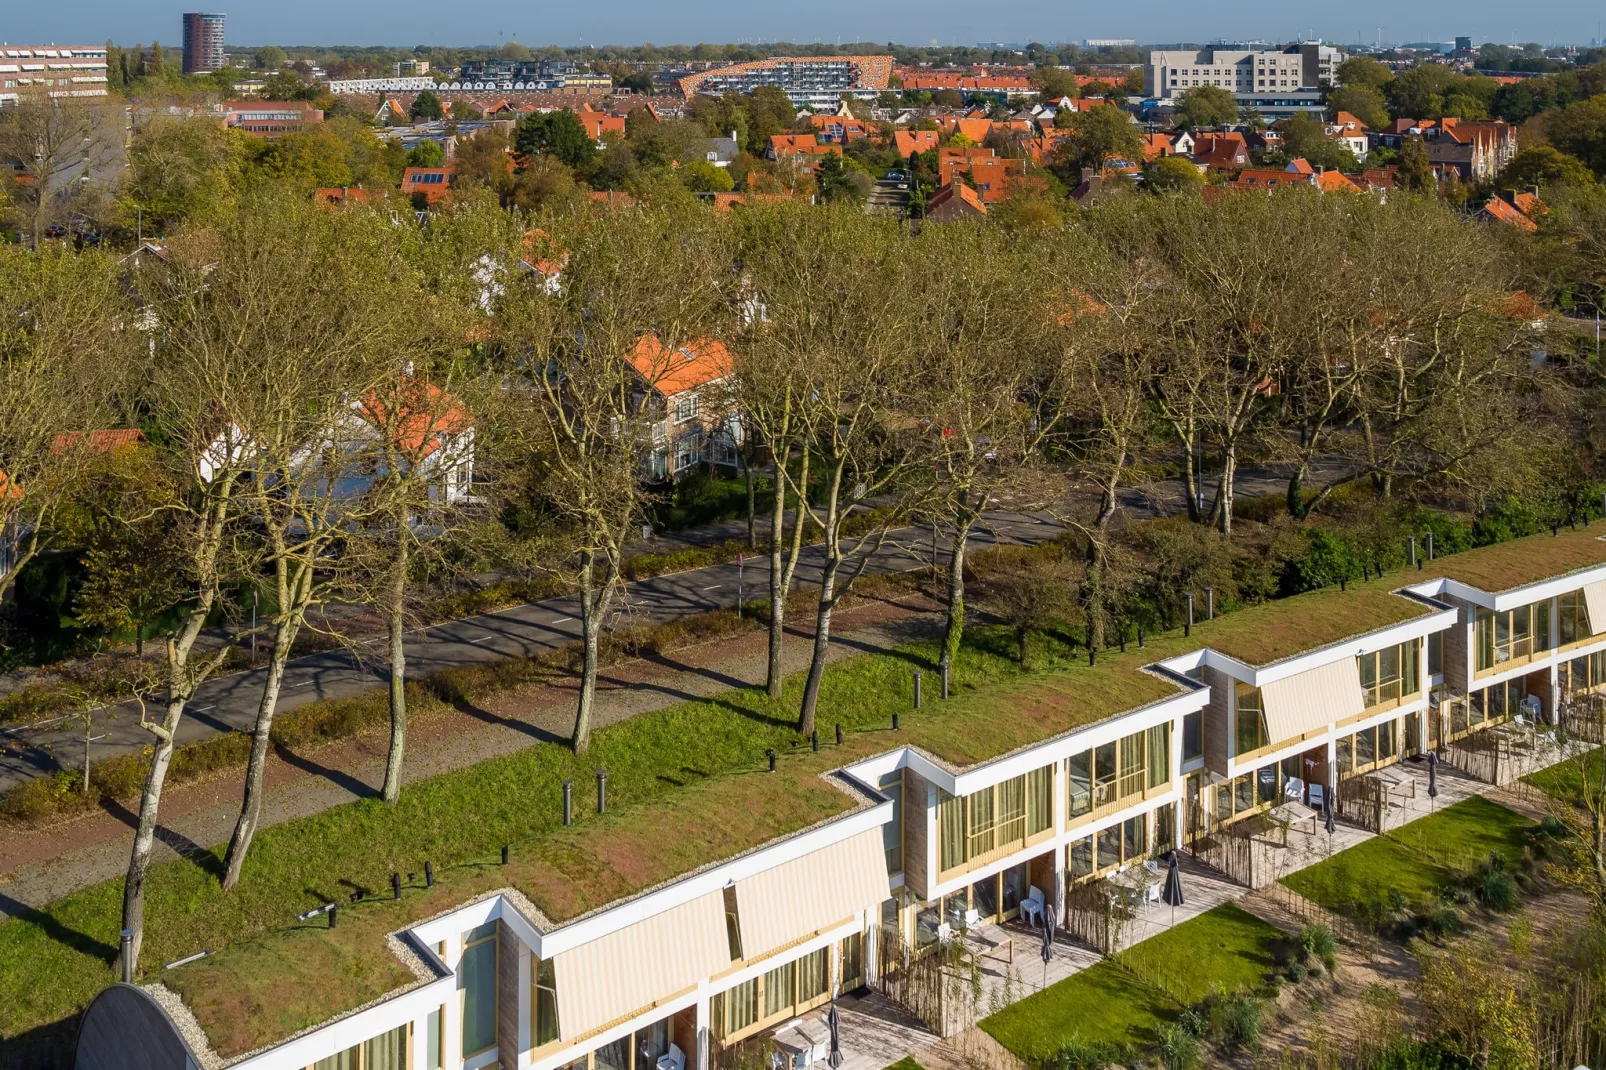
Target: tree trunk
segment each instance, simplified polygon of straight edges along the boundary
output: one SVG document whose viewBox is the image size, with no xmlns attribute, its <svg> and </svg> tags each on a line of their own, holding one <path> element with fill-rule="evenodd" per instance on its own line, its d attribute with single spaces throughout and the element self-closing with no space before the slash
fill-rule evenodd
<svg viewBox="0 0 1606 1070">
<path fill-rule="evenodd" d="M 1016 626 L 1015 631 L 1019 663 L 1023 669 L 1028 667 L 1028 645 L 1029 629 L 1023 626 Z"/>
<path fill-rule="evenodd" d="M 405 640 L 406 549 L 399 546 L 396 575 L 391 586 L 387 625 L 388 631 L 390 670 L 389 686 L 390 738 L 382 796 L 386 803 L 394 805 L 399 799 L 405 750 L 407 713 L 405 687 L 406 683 Z"/>
<path fill-rule="evenodd" d="M 815 730 L 817 704 L 830 640 L 830 626 L 835 603 L 835 582 L 840 562 L 833 548 L 828 554 L 822 575 L 814 645 L 799 716 L 798 731 L 806 736 Z"/>
<path fill-rule="evenodd" d="M 954 666 L 963 636 L 965 608 L 965 581 L 964 572 L 968 535 L 974 523 L 974 516 L 963 512 L 954 530 L 953 542 L 950 549 L 947 618 L 943 649 L 945 658 L 950 666 Z M 937 529 L 934 521 L 933 532 Z"/>
<path fill-rule="evenodd" d="M 756 497 L 754 476 L 751 465 L 743 455 L 742 465 L 745 477 L 747 536 L 747 545 L 749 549 L 756 549 L 757 545 L 756 534 Z"/>
<path fill-rule="evenodd" d="M 299 628 L 295 623 L 287 621 L 275 630 L 275 645 L 254 726 L 252 745 L 247 767 L 241 810 L 225 856 L 225 874 L 221 886 L 225 891 L 237 886 L 244 862 L 259 822 L 264 768 L 271 740 L 271 730 L 291 645 Z"/>
<path fill-rule="evenodd" d="M 1098 538 L 1090 537 L 1088 547 L 1084 583 L 1083 609 L 1087 622 L 1087 644 L 1090 651 L 1103 650 L 1106 644 L 1104 600 L 1104 557 L 1102 544 Z"/>
<path fill-rule="evenodd" d="M 770 606 L 766 692 L 771 699 L 779 699 L 782 687 L 782 647 L 784 639 L 785 589 L 786 578 L 783 570 L 784 510 L 785 496 L 781 468 L 784 456 L 778 455 L 774 465 L 775 493 L 771 513 L 769 594 Z"/>
<path fill-rule="evenodd" d="M 170 694 L 165 715 L 153 751 L 142 795 L 137 827 L 125 881 L 122 916 L 122 928 L 132 931 L 130 950 L 130 972 L 137 972 L 142 943 L 145 880 L 147 876 L 162 792 L 174 749 L 174 737 L 188 696 L 174 696 Z"/>
<path fill-rule="evenodd" d="M 580 572 L 583 649 L 582 678 L 571 745 L 575 754 L 584 754 L 588 750 L 600 657 L 599 642 L 602 620 L 607 608 L 606 590 L 598 591 L 596 582 L 595 555 L 586 550 Z"/>
<path fill-rule="evenodd" d="M 1229 444 L 1223 450 L 1223 468 L 1218 495 L 1217 509 L 1219 513 L 1219 528 L 1223 535 L 1230 538 L 1232 533 L 1233 489 L 1236 467 L 1236 445 Z"/>
</svg>

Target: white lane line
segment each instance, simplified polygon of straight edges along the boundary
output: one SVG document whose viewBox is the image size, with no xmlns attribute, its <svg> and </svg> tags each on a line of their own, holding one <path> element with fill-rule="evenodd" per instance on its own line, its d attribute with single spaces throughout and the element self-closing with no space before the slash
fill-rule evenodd
<svg viewBox="0 0 1606 1070">
<path fill-rule="evenodd" d="M 471 644 L 477 644 L 495 638 L 495 635 L 488 634 L 477 639 L 471 640 Z"/>
<path fill-rule="evenodd" d="M 314 680 L 309 680 L 291 685 L 294 687 L 304 687 L 313 685 L 316 681 Z"/>
<path fill-rule="evenodd" d="M 563 617 L 550 623 L 555 624 L 559 624 L 569 622 L 575 618 L 569 617 Z"/>
<path fill-rule="evenodd" d="M 714 589 L 718 588 L 722 586 L 722 584 L 716 584 L 701 588 L 701 590 L 705 591 Z"/>
<path fill-rule="evenodd" d="M 199 707 L 194 707 L 194 712 L 204 712 L 216 708 L 216 704 Z"/>
</svg>

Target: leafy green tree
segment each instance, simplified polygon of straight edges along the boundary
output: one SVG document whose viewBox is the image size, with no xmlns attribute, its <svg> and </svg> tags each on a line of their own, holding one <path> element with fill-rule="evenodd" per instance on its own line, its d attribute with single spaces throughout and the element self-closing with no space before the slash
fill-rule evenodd
<svg viewBox="0 0 1606 1070">
<path fill-rule="evenodd" d="M 1335 120 L 1339 111 L 1349 112 L 1372 130 L 1380 130 L 1390 124 L 1387 102 L 1381 90 L 1371 85 L 1357 84 L 1342 87 L 1332 92 L 1328 100 L 1329 116 Z"/>
<path fill-rule="evenodd" d="M 705 160 L 697 160 L 684 165 L 676 170 L 680 180 L 691 192 L 730 192 L 734 187 L 734 181 L 726 169 L 717 166 Z"/>
<path fill-rule="evenodd" d="M 826 202 L 847 201 L 862 202 L 866 198 L 869 184 L 860 171 L 852 168 L 841 157 L 834 154 L 827 154 L 821 160 L 815 178 L 821 199 Z"/>
<path fill-rule="evenodd" d="M 128 153 L 128 170 L 121 200 L 126 215 L 137 215 L 146 234 L 161 234 L 189 219 L 204 225 L 217 219 L 231 207 L 243 171 L 244 149 L 239 133 L 224 127 L 210 117 L 176 118 L 158 116 L 142 124 L 135 132 Z"/>
<path fill-rule="evenodd" d="M 1425 65 L 1403 72 L 1387 84 L 1384 90 L 1395 118 L 1437 119 L 1444 114 L 1446 92 L 1458 81 L 1465 81 L 1445 66 Z"/>
<path fill-rule="evenodd" d="M 1573 104 L 1546 118 L 1546 130 L 1549 140 L 1557 149 L 1582 161 L 1599 176 L 1606 177 L 1606 93 Z"/>
<path fill-rule="evenodd" d="M 1483 101 L 1475 95 L 1462 92 L 1450 92 L 1444 97 L 1443 115 L 1461 119 L 1483 119 L 1488 117 L 1488 110 Z"/>
<path fill-rule="evenodd" d="M 1031 81 L 1038 91 L 1041 99 L 1056 100 L 1066 97 L 1076 98 L 1080 95 L 1075 76 L 1071 71 L 1054 66 L 1046 66 L 1035 69 L 1031 74 Z"/>
<path fill-rule="evenodd" d="M 1087 167 L 1100 168 L 1107 161 L 1114 158 L 1137 160 L 1142 158 L 1143 136 L 1124 111 L 1115 106 L 1101 105 L 1071 115 L 1068 137 L 1062 148 L 1064 163 L 1073 164 L 1076 168 Z"/>
<path fill-rule="evenodd" d="M 1405 189 L 1424 192 L 1432 190 L 1435 185 L 1431 164 L 1424 141 L 1419 135 L 1411 135 L 1404 142 L 1400 151 L 1397 176 L 1399 182 Z"/>
<path fill-rule="evenodd" d="M 246 168 L 246 181 L 260 184 L 264 182 L 293 184 L 309 190 L 318 187 L 343 187 L 355 184 L 349 161 L 349 146 L 333 131 L 322 125 L 290 133 L 256 147 L 256 155 Z"/>
<path fill-rule="evenodd" d="M 282 101 L 312 101 L 318 96 L 318 87 L 310 83 L 294 70 L 285 68 L 265 79 L 262 95 L 264 99 Z"/>
<path fill-rule="evenodd" d="M 1343 171 L 1354 171 L 1359 165 L 1352 150 L 1342 143 L 1328 136 L 1322 121 L 1310 115 L 1302 113 L 1291 118 L 1283 126 L 1283 152 L 1289 159 L 1304 158 L 1313 166 Z"/>
<path fill-rule="evenodd" d="M 654 87 L 650 73 L 643 71 L 636 71 L 615 80 L 619 88 L 643 95 L 651 95 L 654 91 Z"/>
<path fill-rule="evenodd" d="M 415 120 L 433 121 L 442 119 L 445 111 L 437 94 L 430 90 L 426 89 L 417 94 L 409 109 L 409 116 Z"/>
<path fill-rule="evenodd" d="M 1194 164 L 1184 157 L 1172 156 L 1160 159 L 1149 166 L 1145 175 L 1145 186 L 1155 193 L 1192 192 L 1203 187 L 1205 179 Z"/>
<path fill-rule="evenodd" d="M 278 70 L 285 65 L 287 57 L 283 49 L 274 45 L 269 45 L 257 50 L 255 58 L 257 67 L 264 70 Z"/>
<path fill-rule="evenodd" d="M 1176 114 L 1179 125 L 1186 125 L 1194 128 L 1219 126 L 1234 122 L 1238 116 L 1238 106 L 1235 96 L 1229 91 L 1219 86 L 1198 86 L 1189 88 L 1179 95 Z"/>
<path fill-rule="evenodd" d="M 408 152 L 407 163 L 408 167 L 420 167 L 431 168 L 443 166 L 445 162 L 445 152 L 439 142 L 426 139 L 418 143 Z"/>
<path fill-rule="evenodd" d="M 1337 74 L 1338 81 L 1341 86 L 1367 86 L 1380 89 L 1394 78 L 1392 71 L 1382 63 L 1370 57 L 1364 56 L 1356 56 L 1348 58 L 1338 67 Z"/>
<path fill-rule="evenodd" d="M 1544 190 L 1560 186 L 1590 186 L 1595 184 L 1595 176 L 1583 162 L 1549 145 L 1536 145 L 1520 150 L 1508 165 L 1495 179 L 1496 187 L 1504 189 L 1537 186 Z"/>
<path fill-rule="evenodd" d="M 519 121 L 514 140 L 515 152 L 527 158 L 547 152 L 570 167 L 582 167 L 588 164 L 597 153 L 595 145 L 577 116 L 565 109 L 546 113 L 536 112 Z"/>
</svg>

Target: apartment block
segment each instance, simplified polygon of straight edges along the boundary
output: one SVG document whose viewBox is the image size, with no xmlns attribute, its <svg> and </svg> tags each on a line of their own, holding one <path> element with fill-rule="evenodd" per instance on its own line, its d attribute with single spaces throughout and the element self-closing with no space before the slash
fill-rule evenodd
<svg viewBox="0 0 1606 1070">
<path fill-rule="evenodd" d="M 464 866 L 339 912 L 339 925 L 304 920 L 101 994 L 87 1010 L 77 1066 L 111 1066 L 137 1045 L 180 1065 L 266 1070 L 705 1070 L 750 1038 L 803 1035 L 833 997 L 892 977 L 960 932 L 1053 910 L 1064 917 L 1081 888 L 1138 874 L 1160 853 L 1221 835 L 1276 810 L 1314 806 L 1405 774 L 1396 765 L 1431 750 L 1453 758 L 1525 723 L 1563 721 L 1578 695 L 1606 689 L 1606 548 L 1597 528 L 1531 537 L 1428 561 L 1394 575 L 1270 602 L 1100 654 L 1096 662 L 975 690 L 904 713 L 900 725 L 849 733 L 841 743 L 672 790 L 617 815 L 556 828 L 498 865 Z M 556 805 L 556 785 L 531 786 L 530 806 Z"/>
<path fill-rule="evenodd" d="M 225 15 L 220 13 L 185 13 L 182 20 L 183 30 L 183 73 L 189 75 L 219 69 L 227 65 L 225 50 Z"/>
<path fill-rule="evenodd" d="M 779 57 L 735 64 L 689 75 L 679 80 L 679 87 L 687 99 L 701 93 L 720 95 L 728 91 L 747 93 L 760 86 L 780 86 L 796 106 L 816 109 L 837 107 L 843 94 L 871 97 L 888 87 L 892 71 L 892 57 L 888 55 L 829 57 Z"/>
<path fill-rule="evenodd" d="M 1295 44 L 1282 49 L 1233 49 L 1212 46 L 1201 50 L 1152 50 L 1145 65 L 1145 95 L 1158 99 L 1173 99 L 1191 87 L 1214 86 L 1233 92 L 1241 108 L 1253 108 L 1268 117 L 1279 117 L 1301 111 L 1321 110 L 1321 87 L 1333 84 L 1343 54 L 1338 49 L 1318 44 Z"/>
<path fill-rule="evenodd" d="M 15 104 L 24 91 L 44 89 L 53 97 L 104 97 L 107 93 L 107 49 L 103 46 L 32 46 L 7 44 L 0 47 L 0 106 Z"/>
</svg>

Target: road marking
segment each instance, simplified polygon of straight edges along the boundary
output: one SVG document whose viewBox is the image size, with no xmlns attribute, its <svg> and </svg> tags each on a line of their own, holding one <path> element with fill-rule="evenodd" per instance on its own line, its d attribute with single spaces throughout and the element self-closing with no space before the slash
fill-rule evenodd
<svg viewBox="0 0 1606 1070">
<path fill-rule="evenodd" d="M 316 682 L 314 679 L 290 685 L 294 687 L 303 687 L 312 685 Z"/>
<path fill-rule="evenodd" d="M 722 586 L 722 584 L 716 584 L 701 588 L 704 591 L 710 590 L 718 588 Z"/>
<path fill-rule="evenodd" d="M 495 638 L 494 635 L 489 634 L 469 642 L 476 644 Z"/>
<path fill-rule="evenodd" d="M 193 708 L 193 712 L 204 712 L 216 708 L 216 704 L 206 706 Z"/>
<path fill-rule="evenodd" d="M 565 617 L 559 619 L 552 622 L 552 624 L 559 624 L 569 622 L 575 618 L 569 617 Z"/>
</svg>

